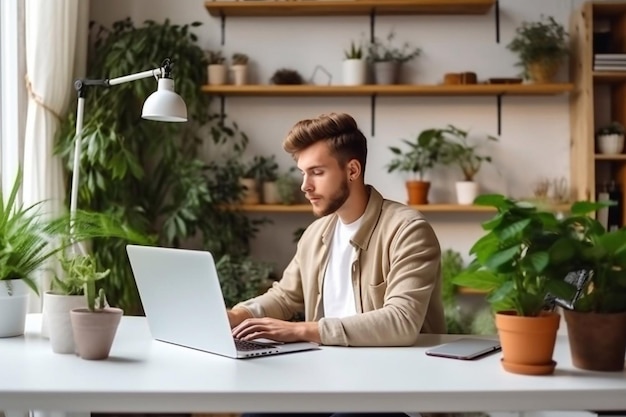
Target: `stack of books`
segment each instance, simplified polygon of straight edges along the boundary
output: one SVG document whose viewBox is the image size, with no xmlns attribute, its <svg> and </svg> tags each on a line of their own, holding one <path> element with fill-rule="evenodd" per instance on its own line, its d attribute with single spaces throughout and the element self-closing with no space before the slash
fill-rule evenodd
<svg viewBox="0 0 626 417">
<path fill-rule="evenodd" d="M 594 54 L 594 71 L 626 71 L 626 54 L 622 53 L 615 54 Z"/>
</svg>

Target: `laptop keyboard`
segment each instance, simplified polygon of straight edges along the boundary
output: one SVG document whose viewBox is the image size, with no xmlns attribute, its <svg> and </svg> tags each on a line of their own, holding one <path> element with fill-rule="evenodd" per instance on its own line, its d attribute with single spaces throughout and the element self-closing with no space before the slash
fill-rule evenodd
<svg viewBox="0 0 626 417">
<path fill-rule="evenodd" d="M 259 343 L 241 340 L 239 339 L 234 339 L 237 350 L 242 351 L 249 351 L 262 349 L 266 349 L 275 347 L 275 345 L 264 343 Z"/>
</svg>

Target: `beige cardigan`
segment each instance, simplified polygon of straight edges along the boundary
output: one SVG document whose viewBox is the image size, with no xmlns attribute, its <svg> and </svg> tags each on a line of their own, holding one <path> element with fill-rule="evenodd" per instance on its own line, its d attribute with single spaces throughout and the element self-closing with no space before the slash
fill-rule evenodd
<svg viewBox="0 0 626 417">
<path fill-rule="evenodd" d="M 329 257 L 330 242 L 338 216 L 334 214 L 318 219 L 307 228 L 299 241 L 296 254 L 285 270 L 282 277 L 264 294 L 234 306 L 247 309 L 254 317 L 271 317 L 288 321 L 298 312 L 304 311 L 306 321 L 318 321 L 321 340 L 324 345 L 363 346 L 401 346 L 414 344 L 420 332 L 429 333 L 446 333 L 446 328 L 441 297 L 441 275 L 440 260 L 441 252 L 438 240 L 432 228 L 419 212 L 405 205 L 384 199 L 373 187 L 369 187 L 371 192 L 361 225 L 351 242 L 355 248 L 357 255 L 351 269 L 357 315 L 341 318 L 323 318 L 322 293 L 324 274 Z"/>
</svg>

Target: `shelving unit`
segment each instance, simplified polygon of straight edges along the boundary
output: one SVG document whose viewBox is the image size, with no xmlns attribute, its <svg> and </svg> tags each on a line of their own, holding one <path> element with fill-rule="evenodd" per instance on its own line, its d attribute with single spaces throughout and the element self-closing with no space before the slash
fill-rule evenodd
<svg viewBox="0 0 626 417">
<path fill-rule="evenodd" d="M 202 91 L 206 93 L 221 96 L 221 112 L 224 113 L 224 98 L 228 96 L 269 97 L 336 97 L 369 96 L 371 100 L 372 123 L 371 131 L 374 136 L 376 98 L 382 96 L 491 96 L 496 97 L 497 113 L 497 135 L 501 134 L 501 109 L 503 96 L 541 96 L 561 94 L 573 91 L 574 85 L 570 83 L 562 83 L 558 84 L 485 84 L 463 85 L 419 85 L 368 85 L 354 86 L 332 85 L 245 85 L 241 86 L 229 85 L 202 85 Z"/>
<path fill-rule="evenodd" d="M 427 204 L 425 205 L 412 205 L 410 206 L 424 213 L 495 213 L 495 208 L 484 206 L 465 205 L 451 204 Z M 252 213 L 312 213 L 311 206 L 307 204 L 285 205 L 263 204 L 256 205 L 248 205 L 232 206 L 231 208 L 245 212 Z M 570 205 L 558 205 L 551 208 L 556 212 L 568 212 Z"/>
<path fill-rule="evenodd" d="M 201 90 L 208 94 L 224 96 L 256 96 L 260 97 L 299 96 L 370 96 L 374 95 L 381 96 L 487 96 L 510 95 L 553 95 L 571 92 L 574 88 L 573 84 L 564 83 L 562 84 L 486 84 L 464 85 L 369 85 L 355 86 L 329 85 L 245 85 L 241 86 L 229 85 L 204 85 Z"/>
<path fill-rule="evenodd" d="M 296 1 L 277 1 L 266 0 L 262 1 L 206 1 L 205 6 L 211 16 L 316 16 L 367 15 L 377 14 L 382 15 L 431 14 L 479 15 L 488 13 L 495 4 L 497 0 L 360 0 Z"/>
<path fill-rule="evenodd" d="M 571 63 L 571 78 L 574 83 L 575 91 L 570 100 L 572 142 L 571 151 L 571 180 L 577 199 L 597 200 L 598 184 L 610 179 L 615 180 L 621 189 L 622 197 L 622 226 L 626 217 L 626 202 L 623 197 L 626 193 L 626 154 L 614 155 L 597 154 L 595 150 L 595 133 L 600 126 L 611 121 L 617 121 L 626 125 L 626 71 L 594 71 L 593 62 L 595 52 L 593 43 L 595 26 L 603 21 L 609 23 L 612 48 L 611 53 L 626 53 L 626 1 L 614 1 L 610 2 L 587 2 L 571 16 L 570 34 L 574 45 Z M 596 108 L 600 102 L 609 103 L 609 109 L 600 109 Z"/>
</svg>

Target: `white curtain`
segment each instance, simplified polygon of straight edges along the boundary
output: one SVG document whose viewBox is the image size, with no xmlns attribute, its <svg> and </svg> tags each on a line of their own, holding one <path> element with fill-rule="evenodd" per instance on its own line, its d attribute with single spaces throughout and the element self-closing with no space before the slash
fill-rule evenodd
<svg viewBox="0 0 626 417">
<path fill-rule="evenodd" d="M 24 146 L 24 162 L 23 201 L 25 206 L 44 201 L 45 212 L 54 217 L 66 210 L 64 203 L 65 191 L 63 180 L 63 168 L 60 158 L 53 155 L 55 135 L 68 108 L 71 99 L 76 97 L 73 85 L 77 57 L 85 63 L 85 53 L 76 51 L 85 50 L 86 42 L 77 40 L 81 37 L 85 38 L 88 18 L 87 8 L 79 9 L 81 3 L 89 3 L 78 0 L 25 0 L 26 85 L 28 92 L 28 102 Z M 30 311 L 35 312 L 41 311 L 41 299 L 35 295 L 31 301 Z M 49 277 L 43 276 L 40 279 L 40 294 L 49 289 Z"/>
</svg>

